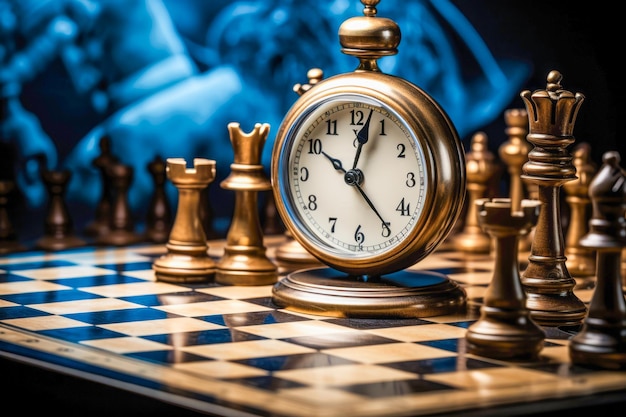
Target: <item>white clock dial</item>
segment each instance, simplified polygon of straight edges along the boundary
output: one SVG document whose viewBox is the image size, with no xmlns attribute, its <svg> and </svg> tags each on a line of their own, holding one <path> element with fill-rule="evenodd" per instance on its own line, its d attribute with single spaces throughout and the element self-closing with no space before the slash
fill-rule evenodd
<svg viewBox="0 0 626 417">
<path fill-rule="evenodd" d="M 289 186 L 290 198 L 300 220 L 313 237 L 326 243 L 328 248 L 358 257 L 384 252 L 402 242 L 409 234 L 421 215 L 428 190 L 426 179 L 424 154 L 416 139 L 399 116 L 378 101 L 358 96 L 325 99 L 297 123 L 289 163 Z"/>
</svg>

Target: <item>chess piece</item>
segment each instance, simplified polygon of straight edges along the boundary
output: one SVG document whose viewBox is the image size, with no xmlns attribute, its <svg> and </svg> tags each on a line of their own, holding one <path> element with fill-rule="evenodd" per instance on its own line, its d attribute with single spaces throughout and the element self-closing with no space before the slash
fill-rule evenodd
<svg viewBox="0 0 626 417">
<path fill-rule="evenodd" d="M 166 176 L 166 163 L 161 157 L 157 156 L 148 164 L 147 168 L 152 175 L 154 187 L 154 192 L 149 205 L 146 220 L 146 225 L 145 236 L 148 241 L 156 243 L 163 243 L 167 242 L 171 228 L 171 211 L 165 190 Z"/>
<path fill-rule="evenodd" d="M 324 265 L 304 248 L 301 244 L 294 239 L 292 234 L 288 230 L 284 233 L 286 241 L 277 247 L 275 253 L 275 258 L 278 264 L 280 274 L 282 274 L 308 268 L 317 267 Z"/>
<path fill-rule="evenodd" d="M 210 187 L 214 184 L 210 183 L 209 186 L 201 191 L 200 202 L 200 214 L 201 224 L 204 230 L 205 235 L 207 240 L 222 238 L 218 232 L 215 228 L 214 223 L 215 219 L 215 215 L 213 207 L 211 203 L 210 192 Z"/>
<path fill-rule="evenodd" d="M 593 213 L 589 225 L 589 232 L 579 241 L 582 246 L 596 250 L 596 284 L 589 306 L 589 312 L 583 323 L 582 329 L 570 339 L 569 350 L 572 363 L 611 369 L 626 369 L 626 303 L 622 286 L 622 279 L 620 266 L 622 249 L 626 244 L 626 172 L 619 167 L 620 156 L 617 152 L 611 151 L 603 154 L 603 164 L 589 186 L 589 192 L 592 202 Z"/>
<path fill-rule="evenodd" d="M 15 182 L 8 180 L 0 180 L 0 255 L 20 251 L 27 249 L 19 242 L 11 221 L 9 213 L 9 197 L 15 187 Z"/>
<path fill-rule="evenodd" d="M 520 203 L 526 194 L 524 185 L 521 178 L 523 165 L 527 162 L 531 146 L 526 140 L 526 136 L 528 132 L 528 114 L 526 109 L 514 109 L 505 110 L 504 117 L 507 128 L 504 130 L 508 138 L 499 148 L 499 155 L 501 160 L 506 164 L 509 176 L 509 195 L 512 207 L 518 207 Z M 532 229 L 519 238 L 520 251 L 529 251 L 532 243 Z"/>
<path fill-rule="evenodd" d="M 95 243 L 99 245 L 122 246 L 138 243 L 142 240 L 142 236 L 136 233 L 134 229 L 135 227 L 128 201 L 128 193 L 133 177 L 133 167 L 119 163 L 115 163 L 107 167 L 106 174 L 110 179 L 111 185 L 112 199 L 108 230 L 104 234 L 100 235 L 95 239 Z"/>
<path fill-rule="evenodd" d="M 260 163 L 262 150 L 269 132 L 269 124 L 255 124 L 253 131 L 249 133 L 243 133 L 238 123 L 229 123 L 228 128 L 234 151 L 234 162 L 231 166 L 231 174 L 220 184 L 223 189 L 235 191 L 235 201 L 233 217 L 227 235 L 224 256 L 217 262 L 216 282 L 228 285 L 269 285 L 275 283 L 278 278 L 277 267 L 266 255 L 258 208 L 258 192 L 271 190 L 271 184 L 263 171 L 263 167 Z"/>
<path fill-rule="evenodd" d="M 110 178 L 107 171 L 108 167 L 119 161 L 111 152 L 110 138 L 106 135 L 101 138 L 99 143 L 100 155 L 92 160 L 92 165 L 97 168 L 100 174 L 101 184 L 101 195 L 96 207 L 95 212 L 94 220 L 85 227 L 84 232 L 87 236 L 92 236 L 96 237 L 101 236 L 107 233 L 109 229 L 111 210 L 112 190 L 111 192 Z"/>
<path fill-rule="evenodd" d="M 465 253 L 479 253 L 486 254 L 490 253 L 491 247 L 491 237 L 479 226 L 478 219 L 477 206 L 473 203 L 482 198 L 487 197 L 488 191 L 488 185 L 497 170 L 494 155 L 488 150 L 488 138 L 484 132 L 478 132 L 472 138 L 470 146 L 470 151 L 465 155 L 466 159 L 466 171 L 468 199 L 466 201 L 466 215 L 464 225 L 461 231 L 452 237 L 452 247 L 456 250 Z"/>
<path fill-rule="evenodd" d="M 576 282 L 569 272 L 565 262 L 563 230 L 561 225 L 560 194 L 561 186 L 565 183 L 576 179 L 575 170 L 571 155 L 565 148 L 574 142 L 573 131 L 577 113 L 584 99 L 583 95 L 579 93 L 574 94 L 561 88 L 562 75 L 557 71 L 551 71 L 547 77 L 547 90 L 523 91 L 521 96 L 525 103 L 529 118 L 529 133 L 526 138 L 535 147 L 528 153 L 528 161 L 522 167 L 523 177 L 538 187 L 538 197 L 541 204 L 540 214 L 535 228 L 528 265 L 522 275 L 522 283 L 527 295 L 527 305 L 534 320 L 541 326 L 580 325 L 587 311 L 586 306 L 573 292 Z"/>
<path fill-rule="evenodd" d="M 285 273 L 309 267 L 318 267 L 323 265 L 320 261 L 308 252 L 300 243 L 295 240 L 290 232 L 287 229 L 285 232 L 286 242 L 282 244 L 276 249 L 275 258 L 278 264 L 281 273 Z M 300 95 L 308 91 L 323 79 L 324 75 L 323 70 L 316 68 L 312 68 L 307 73 L 308 83 L 296 83 L 293 87 L 293 91 Z"/>
<path fill-rule="evenodd" d="M 186 162 L 183 158 L 167 158 L 166 176 L 176 187 L 179 193 L 176 213 L 171 231 L 166 246 L 168 253 L 155 260 L 153 268 L 157 280 L 169 282 L 204 282 L 213 280 L 215 273 L 215 261 L 208 255 L 208 247 L 200 216 L 200 208 L 202 191 L 214 180 L 216 169 L 214 160 L 195 158 L 193 167 L 187 169 Z"/>
<path fill-rule="evenodd" d="M 543 346 L 545 333 L 532 319 L 526 305 L 526 297 L 521 284 L 518 259 L 519 237 L 533 227 L 539 215 L 540 202 L 531 200 L 523 200 L 519 202 L 519 208 L 512 206 L 513 199 L 480 199 L 476 201 L 479 223 L 494 239 L 495 263 L 491 280 L 484 297 L 480 318 L 468 328 L 466 335 L 468 346 L 468 352 L 483 356 L 508 360 L 535 360 Z"/>
<path fill-rule="evenodd" d="M 285 233 L 285 227 L 278 213 L 275 202 L 274 197 L 272 192 L 266 194 L 263 206 L 263 235 L 279 235 Z"/>
<path fill-rule="evenodd" d="M 563 185 L 566 196 L 565 200 L 570 208 L 569 220 L 566 235 L 565 255 L 567 259 L 566 264 L 568 269 L 577 282 L 576 289 L 593 288 L 596 269 L 595 265 L 596 255 L 594 250 L 580 245 L 580 240 L 588 231 L 588 227 L 591 214 L 591 203 L 588 192 L 590 183 L 596 172 L 596 166 L 591 160 L 591 146 L 584 141 L 575 147 L 573 153 L 573 163 L 576 169 L 577 179 Z"/>
<path fill-rule="evenodd" d="M 68 184 L 71 178 L 71 172 L 67 170 L 58 171 L 54 170 L 44 170 L 41 172 L 42 180 L 48 192 L 48 203 L 46 211 L 44 229 L 44 235 L 35 242 L 36 247 L 48 251 L 54 251 L 83 246 L 87 243 L 73 234 L 73 223 L 69 211 L 65 202 L 65 192 Z"/>
</svg>

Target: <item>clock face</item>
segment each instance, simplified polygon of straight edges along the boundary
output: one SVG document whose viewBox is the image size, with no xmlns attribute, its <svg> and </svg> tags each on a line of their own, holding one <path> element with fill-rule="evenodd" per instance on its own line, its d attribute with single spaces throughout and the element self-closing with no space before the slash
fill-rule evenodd
<svg viewBox="0 0 626 417">
<path fill-rule="evenodd" d="M 333 97 L 327 97 L 310 106 L 295 122 L 287 135 L 286 152 L 280 160 L 286 167 L 278 169 L 283 173 L 284 195 L 287 207 L 300 232 L 319 250 L 343 258 L 363 259 L 383 256 L 412 236 L 423 215 L 429 190 L 428 162 L 420 142 L 405 120 L 381 101 L 356 94 L 341 94 Z"/>
</svg>

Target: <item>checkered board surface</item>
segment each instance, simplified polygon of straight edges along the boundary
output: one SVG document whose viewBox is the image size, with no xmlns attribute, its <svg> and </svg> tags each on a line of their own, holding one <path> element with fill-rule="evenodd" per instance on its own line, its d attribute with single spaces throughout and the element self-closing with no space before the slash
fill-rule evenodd
<svg viewBox="0 0 626 417">
<path fill-rule="evenodd" d="M 489 256 L 469 257 L 443 250 L 432 254 L 415 267 L 442 272 L 467 289 L 468 311 L 462 315 L 396 319 L 355 319 L 312 316 L 281 309 L 272 304 L 271 286 L 221 286 L 213 283 L 181 285 L 155 281 L 151 263 L 166 251 L 164 245 L 116 248 L 91 247 L 59 252 L 28 252 L 0 257 L 0 353 L 33 359 L 80 372 L 83 376 L 158 396 L 165 393 L 170 400 L 199 411 L 220 414 L 275 416 L 368 416 L 421 415 L 582 396 L 626 388 L 626 372 L 599 371 L 570 364 L 567 343 L 573 332 L 563 329 L 548 329 L 540 360 L 530 363 L 505 362 L 466 353 L 465 331 L 477 317 L 480 300 L 490 280 L 493 261 Z M 223 242 L 209 242 L 210 253 L 217 259 L 223 254 Z M 269 257 L 283 238 L 265 238 Z M 590 290 L 576 292 L 586 302 L 592 295 Z"/>
</svg>

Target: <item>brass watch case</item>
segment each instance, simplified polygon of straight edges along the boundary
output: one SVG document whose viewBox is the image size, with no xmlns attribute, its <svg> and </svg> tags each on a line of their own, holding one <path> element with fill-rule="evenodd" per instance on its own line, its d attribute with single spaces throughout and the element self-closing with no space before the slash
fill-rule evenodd
<svg viewBox="0 0 626 417">
<path fill-rule="evenodd" d="M 461 214 L 466 193 L 465 158 L 464 150 L 456 129 L 445 112 L 428 94 L 407 80 L 378 71 L 358 70 L 351 73 L 339 74 L 316 83 L 295 102 L 284 118 L 278 131 L 272 154 L 271 169 L 271 182 L 278 212 L 286 227 L 296 241 L 321 262 L 346 274 L 377 276 L 402 270 L 417 263 L 435 250 L 446 238 Z M 379 101 L 397 113 L 407 124 L 406 128 L 414 133 L 425 156 L 425 175 L 429 186 L 421 216 L 403 241 L 384 252 L 356 257 L 329 247 L 309 232 L 301 220 L 290 196 L 290 175 L 289 158 L 299 126 L 320 103 L 330 98 L 340 98 L 345 95 L 369 97 Z"/>
</svg>

